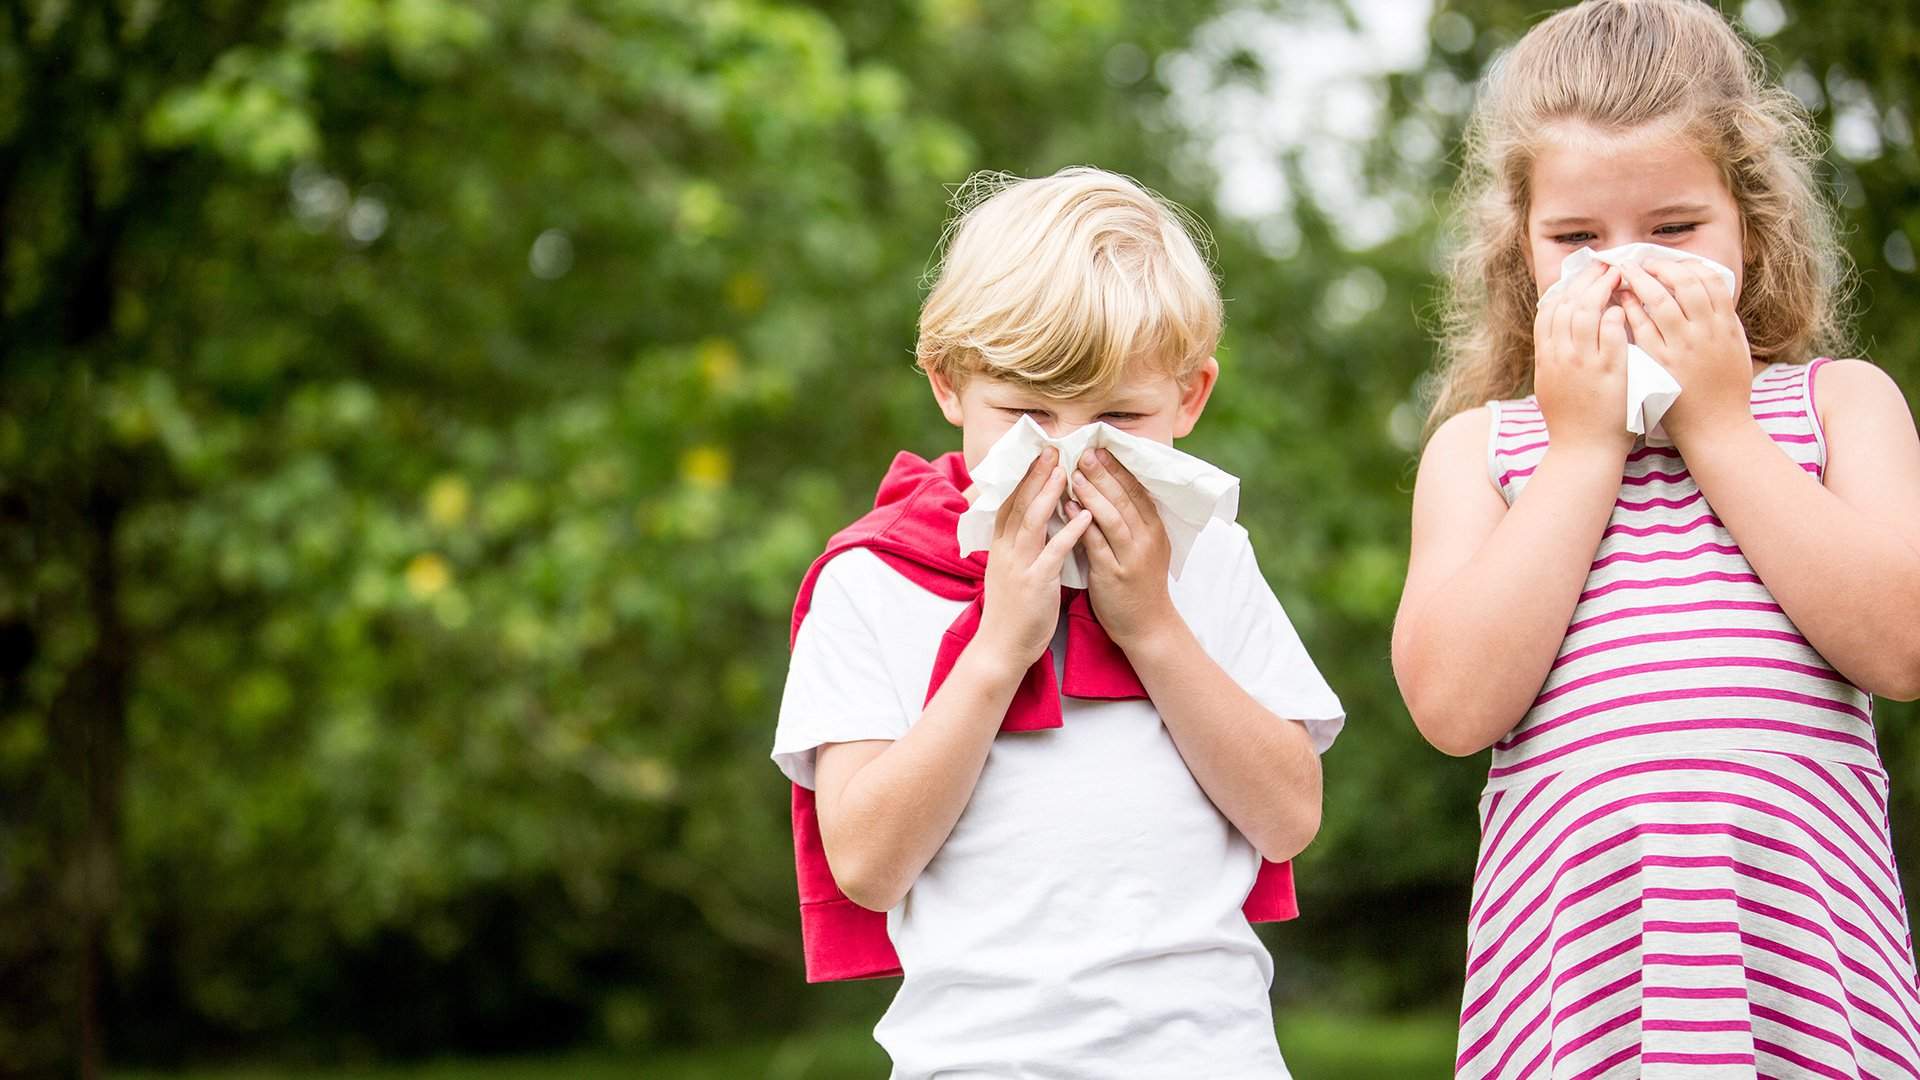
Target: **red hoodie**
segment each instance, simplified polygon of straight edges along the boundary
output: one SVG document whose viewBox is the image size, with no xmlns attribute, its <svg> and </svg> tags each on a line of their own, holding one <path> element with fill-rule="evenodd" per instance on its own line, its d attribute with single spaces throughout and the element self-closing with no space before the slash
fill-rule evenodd
<svg viewBox="0 0 1920 1080">
<path fill-rule="evenodd" d="M 795 639 L 808 612 L 818 576 L 831 558 L 851 548 L 866 548 L 910 580 L 940 597 L 970 602 L 946 632 L 937 653 L 926 696 L 930 701 L 979 626 L 987 555 L 959 556 L 955 528 L 968 503 L 962 492 L 971 484 L 961 455 L 952 452 L 931 462 L 903 451 L 894 460 L 876 495 L 874 509 L 834 536 L 804 577 L 795 604 L 791 632 Z M 792 813 L 805 964 L 809 983 L 901 974 L 900 964 L 887 934 L 886 915 L 857 906 L 837 887 L 826 859 L 812 790 L 795 784 L 792 793 Z M 1147 695 L 1122 650 L 1101 630 L 1084 590 L 1069 590 L 1064 683 L 1057 682 L 1050 650 L 1037 659 L 1016 691 L 1000 731 L 1023 732 L 1062 726 L 1059 696 L 1101 700 L 1146 699 Z M 1243 909 L 1250 922 L 1281 921 L 1298 916 L 1290 863 L 1263 862 Z"/>
</svg>

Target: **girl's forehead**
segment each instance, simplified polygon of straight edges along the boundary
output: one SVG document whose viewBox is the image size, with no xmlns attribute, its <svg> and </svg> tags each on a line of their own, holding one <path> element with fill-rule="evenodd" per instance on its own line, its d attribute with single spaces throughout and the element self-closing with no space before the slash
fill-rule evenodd
<svg viewBox="0 0 1920 1080">
<path fill-rule="evenodd" d="M 1559 125 L 1544 132 L 1532 161 L 1530 184 L 1534 217 L 1579 213 L 1647 213 L 1654 209 L 1686 203 L 1721 203 L 1731 199 L 1720 168 L 1691 142 L 1673 131 L 1604 132 L 1581 125 Z"/>
</svg>

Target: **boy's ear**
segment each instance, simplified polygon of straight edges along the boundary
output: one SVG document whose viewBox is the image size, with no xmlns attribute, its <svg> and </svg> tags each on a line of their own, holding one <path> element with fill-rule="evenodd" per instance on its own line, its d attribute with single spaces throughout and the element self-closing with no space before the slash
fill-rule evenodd
<svg viewBox="0 0 1920 1080">
<path fill-rule="evenodd" d="M 1182 384 L 1180 401 L 1176 412 L 1173 434 L 1174 438 L 1183 438 L 1191 432 L 1203 412 L 1218 379 L 1219 367 L 1216 357 L 1210 357 Z"/>
<path fill-rule="evenodd" d="M 927 374 L 933 393 L 944 417 L 952 426 L 963 427 L 964 414 L 961 408 L 959 391 L 944 373 L 929 370 Z"/>
</svg>

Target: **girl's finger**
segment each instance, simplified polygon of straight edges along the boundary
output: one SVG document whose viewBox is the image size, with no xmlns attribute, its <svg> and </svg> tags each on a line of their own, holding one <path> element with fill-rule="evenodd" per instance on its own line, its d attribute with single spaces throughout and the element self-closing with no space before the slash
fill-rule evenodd
<svg viewBox="0 0 1920 1080">
<path fill-rule="evenodd" d="M 1067 558 L 1083 536 L 1088 536 L 1091 547 L 1092 540 L 1088 530 L 1093 520 L 1092 514 L 1084 509 L 1069 520 L 1047 543 L 1032 565 L 1051 579 L 1057 579 Z"/>
<path fill-rule="evenodd" d="M 1599 325 L 1599 346 L 1606 355 L 1624 357 L 1627 343 L 1627 314 L 1622 306 L 1612 306 L 1604 312 Z"/>
<path fill-rule="evenodd" d="M 1570 341 L 1584 354 L 1598 345 L 1598 330 L 1602 314 L 1606 309 L 1618 282 L 1618 268 L 1609 266 L 1606 272 L 1589 283 L 1580 294 L 1569 324 Z"/>
<path fill-rule="evenodd" d="M 1723 284 L 1702 264 L 1690 263 L 1682 267 L 1688 274 L 1686 282 L 1687 298 L 1696 298 L 1700 319 L 1709 322 L 1716 321 L 1722 314 L 1731 316 L 1731 304 L 1722 303 L 1726 295 Z"/>
<path fill-rule="evenodd" d="M 1622 298 L 1619 310 L 1623 311 L 1626 326 L 1631 328 L 1633 339 L 1644 348 L 1651 345 L 1657 348 L 1664 346 L 1665 340 L 1636 295 L 1630 292 Z"/>
<path fill-rule="evenodd" d="M 1699 281 L 1702 290 L 1706 296 L 1713 312 L 1719 315 L 1733 316 L 1735 303 L 1733 288 L 1715 272 L 1702 263 L 1687 263 L 1687 267 Z"/>
<path fill-rule="evenodd" d="M 1685 316 L 1680 306 L 1663 283 L 1638 266 L 1624 266 L 1627 283 L 1648 317 L 1658 329 L 1663 339 L 1675 336 L 1684 329 Z"/>
<path fill-rule="evenodd" d="M 1564 347 L 1569 338 L 1569 328 L 1572 312 L 1578 292 L 1577 288 L 1568 288 L 1563 294 L 1553 316 L 1553 321 L 1549 331 L 1549 339 L 1552 343 L 1557 355 L 1565 356 Z M 1581 280 L 1585 278 L 1584 273 Z"/>
<path fill-rule="evenodd" d="M 1662 283 L 1677 303 L 1687 321 L 1703 321 L 1709 317 L 1713 306 L 1711 298 L 1690 266 L 1671 260 L 1657 260 L 1646 264 L 1647 272 Z"/>
<path fill-rule="evenodd" d="M 1541 298 L 1537 303 L 1533 326 L 1533 333 L 1536 343 L 1549 339 L 1556 309 L 1564 298 L 1564 292 Z"/>
</svg>

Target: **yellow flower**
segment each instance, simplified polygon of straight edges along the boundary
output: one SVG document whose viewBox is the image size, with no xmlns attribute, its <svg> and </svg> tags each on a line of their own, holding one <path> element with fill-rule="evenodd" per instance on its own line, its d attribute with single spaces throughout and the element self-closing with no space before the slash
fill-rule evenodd
<svg viewBox="0 0 1920 1080">
<path fill-rule="evenodd" d="M 450 566 L 444 557 L 434 552 L 426 552 L 415 556 L 408 564 L 405 571 L 405 579 L 408 589 L 414 596 L 422 598 L 429 597 L 441 591 L 450 583 L 452 575 Z"/>
<path fill-rule="evenodd" d="M 697 181 L 684 185 L 678 194 L 677 225 L 683 232 L 701 237 L 714 235 L 724 230 L 729 207 L 719 187 L 711 182 Z"/>
<path fill-rule="evenodd" d="M 453 526 L 464 520 L 470 506 L 470 492 L 467 484 L 460 476 L 446 475 L 435 480 L 426 493 L 425 502 L 428 519 L 438 526 Z"/>
<path fill-rule="evenodd" d="M 651 801 L 659 801 L 671 795 L 677 786 L 677 773 L 670 764 L 656 757 L 643 756 L 628 763 L 625 770 L 630 787 L 639 797 Z"/>
<path fill-rule="evenodd" d="M 692 486 L 708 490 L 715 490 L 726 486 L 731 477 L 731 457 L 725 448 L 708 445 L 695 447 L 686 452 L 681 459 L 681 474 L 683 479 Z"/>
<path fill-rule="evenodd" d="M 767 295 L 767 286 L 763 277 L 751 270 L 743 270 L 732 275 L 725 284 L 724 293 L 727 303 L 737 311 L 748 313 L 758 310 L 765 302 Z"/>
<path fill-rule="evenodd" d="M 697 348 L 696 354 L 701 373 L 710 389 L 717 391 L 725 391 L 734 387 L 738 382 L 741 359 L 739 351 L 731 341 L 723 338 L 710 338 L 701 342 Z"/>
</svg>

